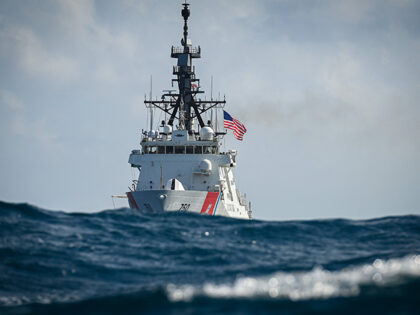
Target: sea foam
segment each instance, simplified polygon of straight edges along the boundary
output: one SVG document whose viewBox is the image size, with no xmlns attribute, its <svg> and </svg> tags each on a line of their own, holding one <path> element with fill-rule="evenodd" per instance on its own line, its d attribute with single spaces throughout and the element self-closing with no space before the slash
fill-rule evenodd
<svg viewBox="0 0 420 315">
<path fill-rule="evenodd" d="M 357 296 L 360 292 L 360 287 L 366 285 L 385 286 L 398 284 L 405 279 L 420 277 L 420 255 L 412 255 L 402 258 L 385 260 L 377 259 L 371 264 L 347 268 L 337 271 L 329 271 L 318 267 L 306 272 L 278 272 L 264 277 L 239 277 L 233 283 L 217 284 L 207 282 L 200 286 L 186 285 L 177 286 L 172 284 L 168 285 L 166 289 L 168 297 L 171 301 L 189 301 L 198 296 L 204 296 L 212 298 L 256 298 L 289 299 L 293 301 L 313 299 L 325 299 L 335 297 L 342 297 Z"/>
</svg>

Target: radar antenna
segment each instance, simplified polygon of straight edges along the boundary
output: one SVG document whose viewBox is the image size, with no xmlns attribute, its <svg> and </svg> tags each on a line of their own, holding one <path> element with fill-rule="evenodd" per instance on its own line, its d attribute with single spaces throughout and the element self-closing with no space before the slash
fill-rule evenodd
<svg viewBox="0 0 420 315">
<path fill-rule="evenodd" d="M 213 108 L 219 108 L 223 107 L 227 101 L 215 100 L 211 97 L 209 101 L 197 99 L 197 94 L 204 93 L 201 89 L 200 82 L 195 73 L 195 68 L 192 64 L 193 59 L 201 58 L 201 50 L 200 46 L 194 48 L 191 41 L 188 37 L 188 19 L 190 16 L 189 4 L 185 0 L 181 13 L 184 20 L 183 35 L 181 42 L 182 47 L 171 47 L 171 57 L 177 59 L 177 65 L 173 67 L 173 74 L 177 78 L 172 80 L 172 86 L 175 81 L 178 86 L 178 93 L 174 93 L 165 91 L 160 100 L 149 99 L 144 101 L 145 105 L 155 107 L 170 115 L 167 124 L 173 127 L 175 118 L 179 123 L 177 128 L 187 130 L 191 134 L 195 133 L 193 122 L 194 118 L 198 120 L 199 128 L 205 127 L 202 114 Z"/>
</svg>

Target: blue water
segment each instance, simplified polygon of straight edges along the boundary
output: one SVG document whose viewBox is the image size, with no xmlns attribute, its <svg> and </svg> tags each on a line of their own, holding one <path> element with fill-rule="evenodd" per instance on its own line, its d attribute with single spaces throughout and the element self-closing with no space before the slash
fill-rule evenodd
<svg viewBox="0 0 420 315">
<path fill-rule="evenodd" d="M 158 313 L 169 314 L 235 313 L 240 314 L 271 313 L 293 314 L 308 313 L 352 313 L 356 314 L 389 313 L 407 314 L 420 312 L 420 216 L 398 216 L 359 221 L 337 219 L 323 220 L 274 222 L 253 220 L 249 221 L 181 213 L 146 214 L 127 209 L 111 210 L 93 214 L 72 214 L 43 210 L 27 204 L 13 204 L 0 202 L 0 314 L 73 314 L 77 313 L 120 314 Z"/>
</svg>

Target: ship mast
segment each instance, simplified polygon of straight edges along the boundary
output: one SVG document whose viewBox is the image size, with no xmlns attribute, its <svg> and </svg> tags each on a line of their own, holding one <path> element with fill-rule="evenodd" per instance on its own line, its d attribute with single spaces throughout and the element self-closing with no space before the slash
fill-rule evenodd
<svg viewBox="0 0 420 315">
<path fill-rule="evenodd" d="M 172 84 L 177 81 L 178 87 L 178 93 L 169 93 L 163 94 L 160 101 L 151 99 L 143 101 L 147 107 L 153 106 L 171 115 L 166 124 L 173 126 L 175 118 L 180 123 L 176 126 L 180 130 L 188 130 L 189 135 L 195 133 L 193 123 L 194 119 L 198 119 L 199 128 L 206 127 L 202 117 L 203 113 L 213 108 L 224 107 L 226 100 L 211 100 L 209 101 L 197 99 L 197 94 L 204 93 L 200 88 L 200 79 L 196 78 L 195 72 L 195 68 L 192 64 L 192 60 L 196 58 L 201 58 L 201 50 L 200 46 L 194 48 L 191 41 L 188 37 L 188 19 L 190 15 L 189 4 L 184 2 L 181 13 L 184 20 L 183 35 L 181 42 L 182 47 L 171 47 L 171 57 L 177 59 L 177 65 L 173 67 L 173 75 L 176 75 L 176 79 L 172 79 Z M 224 131 L 218 134 L 225 134 Z"/>
</svg>

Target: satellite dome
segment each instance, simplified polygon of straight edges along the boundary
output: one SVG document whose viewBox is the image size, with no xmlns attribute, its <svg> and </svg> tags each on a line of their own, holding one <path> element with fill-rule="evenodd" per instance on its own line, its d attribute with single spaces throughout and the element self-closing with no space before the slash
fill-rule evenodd
<svg viewBox="0 0 420 315">
<path fill-rule="evenodd" d="M 148 137 L 153 138 L 157 138 L 159 135 L 159 131 L 157 130 L 150 130 L 148 133 Z"/>
<path fill-rule="evenodd" d="M 200 162 L 199 168 L 201 172 L 206 173 L 210 172 L 212 170 L 212 166 L 211 161 L 207 160 L 209 159 L 204 159 L 204 160 Z"/>
<path fill-rule="evenodd" d="M 200 136 L 201 140 L 207 141 L 211 140 L 209 141 L 213 140 L 214 134 L 214 132 L 212 128 L 207 126 L 202 128 L 201 128 L 200 132 Z"/>
<path fill-rule="evenodd" d="M 172 132 L 172 127 L 169 125 L 164 125 L 163 130 L 164 133 L 168 134 Z"/>
</svg>

